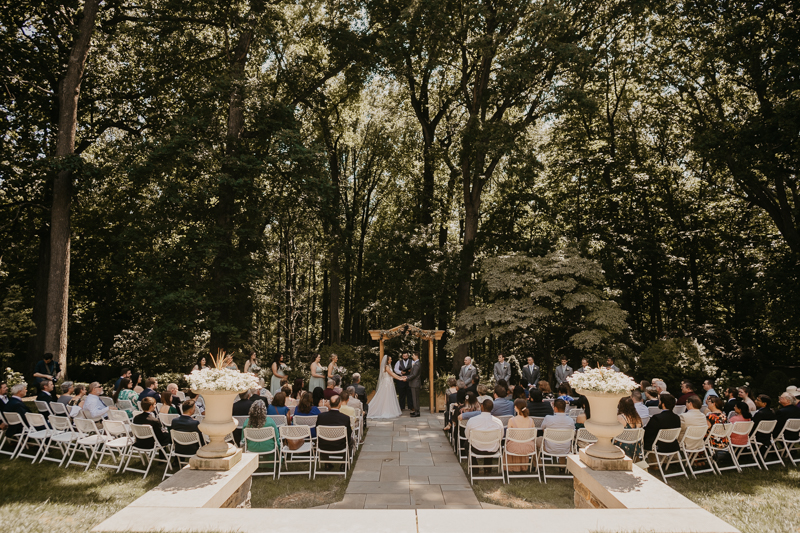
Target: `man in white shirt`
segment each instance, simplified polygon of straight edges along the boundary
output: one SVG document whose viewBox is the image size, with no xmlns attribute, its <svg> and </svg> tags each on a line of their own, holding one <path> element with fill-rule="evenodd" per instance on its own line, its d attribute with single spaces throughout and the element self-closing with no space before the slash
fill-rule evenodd
<svg viewBox="0 0 800 533">
<path fill-rule="evenodd" d="M 642 421 L 643 426 L 646 425 L 649 420 L 650 416 L 649 409 L 644 405 L 643 400 L 642 392 L 638 389 L 634 389 L 631 393 L 631 397 L 633 401 L 634 406 Z"/>
<path fill-rule="evenodd" d="M 465 429 L 465 435 L 468 440 L 472 430 L 487 430 L 498 429 L 503 432 L 503 425 L 501 421 L 490 413 L 495 405 L 491 399 L 487 399 L 482 403 L 480 414 L 469 419 Z M 493 446 L 482 444 L 472 447 L 476 453 L 491 454 L 495 453 L 499 448 L 499 442 Z"/>
<path fill-rule="evenodd" d="M 6 383 L 2 383 L 1 385 L 0 383 L 0 402 L 1 400 L 3 405 L 4 405 L 9 402 L 8 393 L 8 386 Z"/>
<path fill-rule="evenodd" d="M 688 427 L 697 426 L 708 428 L 709 424 L 705 416 L 701 411 L 702 403 L 699 397 L 695 395 L 687 398 L 686 405 L 686 411 L 680 415 L 681 423 L 681 430 L 679 436 L 679 441 L 682 439 Z"/>
<path fill-rule="evenodd" d="M 706 392 L 703 399 L 703 404 L 707 406 L 707 401 L 710 396 L 719 396 L 717 392 L 714 389 L 714 380 L 708 379 L 703 382 L 703 387 Z"/>
<path fill-rule="evenodd" d="M 105 405 L 99 398 L 103 391 L 102 387 L 99 382 L 92 382 L 89 387 L 89 392 L 86 397 L 83 406 L 83 411 L 85 418 L 92 420 L 96 422 L 106 417 L 110 408 Z"/>
<path fill-rule="evenodd" d="M 544 430 L 549 428 L 554 429 L 568 429 L 575 430 L 575 423 L 573 419 L 565 414 L 566 402 L 561 399 L 556 399 L 553 403 L 554 415 L 545 416 L 540 429 Z M 570 452 L 571 448 L 571 442 L 567 442 L 562 444 L 547 444 L 545 451 L 551 453 L 566 454 Z M 537 446 L 540 450 L 543 442 L 543 437 L 537 437 Z"/>
</svg>

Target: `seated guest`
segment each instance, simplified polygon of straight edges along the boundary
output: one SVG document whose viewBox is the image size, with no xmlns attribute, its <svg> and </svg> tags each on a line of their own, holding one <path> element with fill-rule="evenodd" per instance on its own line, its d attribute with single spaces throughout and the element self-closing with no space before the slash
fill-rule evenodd
<svg viewBox="0 0 800 533">
<path fill-rule="evenodd" d="M 575 422 L 565 413 L 566 405 L 566 401 L 557 398 L 553 403 L 554 414 L 545 417 L 541 426 L 542 431 L 549 428 L 556 429 L 566 429 L 575 430 Z M 560 444 L 547 444 L 544 450 L 550 453 L 569 453 L 571 446 L 571 442 Z M 541 449 L 543 437 L 537 437 L 537 447 Z M 540 388 L 542 382 L 540 380 Z"/>
<path fill-rule="evenodd" d="M 723 410 L 729 417 L 734 411 L 735 405 L 738 399 L 738 389 L 732 387 L 728 387 L 725 392 L 726 400 Z"/>
<path fill-rule="evenodd" d="M 641 391 L 634 389 L 631 393 L 631 398 L 634 404 L 634 406 L 642 421 L 643 426 L 646 425 L 650 417 L 649 410 L 643 403 L 643 396 Z"/>
<path fill-rule="evenodd" d="M 161 402 L 161 395 L 155 390 L 158 386 L 158 382 L 156 378 L 150 377 L 145 380 L 145 387 L 139 395 L 139 399 L 141 400 L 146 397 L 151 397 L 156 403 Z"/>
<path fill-rule="evenodd" d="M 477 373 L 473 376 L 472 381 L 472 383 L 467 385 L 466 390 L 469 392 L 473 392 L 477 398 L 478 393 L 477 392 L 477 388 L 480 383 L 480 378 L 478 374 Z"/>
<path fill-rule="evenodd" d="M 553 408 L 551 402 L 544 402 L 543 399 L 541 390 L 537 389 L 532 389 L 530 392 L 530 398 L 527 404 L 530 417 L 543 417 L 553 415 Z"/>
<path fill-rule="evenodd" d="M 133 418 L 132 423 L 138 425 L 149 425 L 153 430 L 155 437 L 162 446 L 168 445 L 172 440 L 168 432 L 155 415 L 155 409 L 156 403 L 154 399 L 149 396 L 141 400 L 143 412 L 140 413 Z M 135 438 L 135 446 L 142 449 L 152 449 L 155 445 L 152 437 L 144 439 Z"/>
<path fill-rule="evenodd" d="M 327 380 L 327 385 L 323 392 L 324 398 L 329 401 L 331 397 L 338 394 L 334 391 L 335 386 L 335 382 L 332 378 Z"/>
<path fill-rule="evenodd" d="M 729 423 L 733 424 L 737 422 L 750 421 L 752 417 L 747 403 L 741 400 L 736 402 L 734 408 L 735 414 L 728 419 Z M 732 434 L 730 437 L 731 443 L 735 445 L 746 445 L 749 439 L 747 435 L 742 435 Z"/>
<path fill-rule="evenodd" d="M 66 381 L 61 384 L 61 394 L 58 398 L 58 403 L 62 403 L 63 405 L 68 406 L 74 392 L 74 385 L 72 381 Z"/>
<path fill-rule="evenodd" d="M 686 405 L 686 402 L 689 397 L 696 394 L 694 386 L 691 382 L 685 380 L 681 382 L 681 390 L 682 394 L 676 401 L 676 405 Z"/>
<path fill-rule="evenodd" d="M 8 385 L 3 381 L 0 385 L 0 412 L 2 412 L 5 405 L 9 400 L 8 393 L 9 393 L 9 389 Z"/>
<path fill-rule="evenodd" d="M 286 394 L 282 391 L 275 394 L 273 399 L 273 403 L 268 406 L 267 413 L 269 415 L 282 415 L 287 417 L 287 421 L 291 424 L 291 414 L 289 408 L 285 406 L 286 398 Z"/>
<path fill-rule="evenodd" d="M 747 386 L 743 386 L 738 388 L 738 397 L 747 404 L 750 413 L 754 412 L 756 409 L 755 403 L 753 401 L 750 397 L 751 389 Z"/>
<path fill-rule="evenodd" d="M 647 380 L 641 380 L 639 383 L 639 388 L 638 390 L 643 394 L 646 389 L 651 386 L 651 382 Z"/>
<path fill-rule="evenodd" d="M 503 387 L 506 391 L 506 398 L 510 401 L 512 401 L 511 396 L 511 389 L 506 380 L 503 379 L 496 381 L 495 388 L 499 385 Z"/>
<path fill-rule="evenodd" d="M 707 429 L 709 426 L 708 420 L 701 410 L 702 405 L 702 401 L 698 395 L 691 395 L 686 400 L 686 411 L 680 415 L 681 421 L 681 431 L 679 435 L 679 440 L 682 439 L 688 427 L 695 426 L 700 426 Z"/>
<path fill-rule="evenodd" d="M 657 391 L 657 396 L 659 399 L 661 394 L 668 393 L 667 387 L 664 381 L 658 378 L 654 378 L 652 381 L 652 385 Z"/>
<path fill-rule="evenodd" d="M 116 392 L 114 393 L 113 400 L 115 404 L 121 400 L 126 400 L 131 402 L 133 407 L 136 408 L 138 399 L 138 394 L 133 391 L 132 386 L 133 384 L 129 378 L 122 378 L 120 385 Z M 133 409 L 126 411 L 130 419 L 133 415 Z"/>
<path fill-rule="evenodd" d="M 676 429 L 681 427 L 681 420 L 679 416 L 672 411 L 676 402 L 675 397 L 668 393 L 664 393 L 660 395 L 660 404 L 661 412 L 651 416 L 649 423 L 645 428 L 644 443 L 644 447 L 646 451 L 652 451 L 653 445 L 660 430 L 665 429 Z M 679 447 L 678 441 L 666 444 L 661 443 L 659 452 L 671 452 L 678 451 Z"/>
<path fill-rule="evenodd" d="M 274 397 L 266 389 L 262 389 L 260 386 L 254 388 L 250 390 L 250 396 L 249 400 L 254 403 L 255 401 L 262 400 L 267 407 L 274 401 Z"/>
<path fill-rule="evenodd" d="M 171 397 L 171 404 L 175 409 L 174 413 L 179 413 L 182 402 L 178 393 L 178 388 L 177 384 L 173 383 L 168 383 L 166 390 L 170 393 Z"/>
<path fill-rule="evenodd" d="M 482 403 L 485 399 L 492 399 L 492 397 L 488 395 L 488 390 L 487 386 L 483 384 L 479 384 L 477 387 L 477 398 L 478 402 Z"/>
<path fill-rule="evenodd" d="M 31 412 L 22 400 L 26 395 L 27 391 L 27 383 L 19 383 L 10 387 L 10 395 L 9 400 L 4 407 L 4 413 L 16 413 L 21 417 L 25 425 L 27 425 L 26 413 Z M 19 434 L 23 431 L 23 423 L 18 424 L 9 425 L 6 434 L 9 437 L 13 437 Z M 36 430 L 45 429 L 43 425 L 42 427 L 36 427 Z"/>
<path fill-rule="evenodd" d="M 351 386 L 347 387 L 346 391 L 349 397 L 348 404 L 351 407 L 355 409 L 360 409 L 364 411 L 363 407 L 363 403 L 361 401 L 357 396 L 355 392 L 355 388 L 351 385 Z"/>
<path fill-rule="evenodd" d="M 89 387 L 89 390 L 82 407 L 84 416 L 86 418 L 97 422 L 106 417 L 111 408 L 105 405 L 99 398 L 102 395 L 103 391 L 102 387 L 99 382 L 92 382 Z"/>
<path fill-rule="evenodd" d="M 171 404 L 173 398 L 172 394 L 168 391 L 162 392 L 160 397 L 161 403 L 159 410 L 159 414 L 178 414 L 178 410 Z"/>
<path fill-rule="evenodd" d="M 318 416 L 321 412 L 313 403 L 313 399 L 312 394 L 308 392 L 304 392 L 300 399 L 298 406 L 294 409 L 294 416 Z M 316 429 L 312 426 L 311 431 L 312 437 L 316 437 Z M 322 389 L 318 387 L 317 389 Z"/>
<path fill-rule="evenodd" d="M 444 426 L 443 430 L 446 431 L 450 430 L 451 426 L 450 415 L 451 405 L 455 404 L 458 405 L 458 400 L 457 395 L 459 390 L 465 389 L 465 385 L 463 381 L 459 380 L 452 376 L 447 379 L 447 386 L 445 407 L 444 420 Z"/>
<path fill-rule="evenodd" d="M 36 400 L 39 401 L 49 403 L 57 400 L 52 394 L 54 386 L 52 381 L 44 379 L 40 381 L 37 386 L 38 392 Z M 50 415 L 49 411 L 43 411 L 39 413 L 45 417 L 46 421 Z"/>
<path fill-rule="evenodd" d="M 352 376 L 352 380 L 351 385 L 355 390 L 355 394 L 361 402 L 364 407 L 365 414 L 368 410 L 368 406 L 367 393 L 365 387 L 360 383 L 361 375 L 358 373 L 354 373 Z M 451 387 L 450 380 L 456 380 L 452 377 L 448 379 L 448 387 Z"/>
<path fill-rule="evenodd" d="M 585 423 L 587 419 L 591 418 L 590 409 L 590 405 L 587 397 L 580 395 L 574 400 L 572 406 L 579 409 L 583 409 L 584 412 L 577 415 L 575 419 L 575 428 L 578 429 L 585 427 Z"/>
<path fill-rule="evenodd" d="M 624 425 L 625 429 L 636 429 L 642 427 L 642 420 L 635 408 L 633 399 L 630 396 L 621 398 L 618 404 L 618 421 Z M 639 456 L 641 452 L 639 442 L 633 443 L 627 443 L 615 442 L 625 453 L 629 457 L 633 459 Z"/>
<path fill-rule="evenodd" d="M 570 405 L 573 401 L 574 403 L 574 398 L 570 394 L 571 391 L 568 383 L 565 382 L 560 385 L 558 389 L 559 393 L 559 397 L 558 398 L 563 400 Z"/>
<path fill-rule="evenodd" d="M 645 391 L 645 399 L 644 403 L 645 407 L 658 407 L 659 405 L 658 390 L 654 387 L 650 386 Z"/>
<path fill-rule="evenodd" d="M 532 454 L 536 451 L 534 442 L 523 443 L 513 442 L 507 442 L 506 447 L 508 451 L 520 455 L 509 455 L 507 468 L 511 472 L 527 471 L 530 460 L 523 454 Z M 514 401 L 515 416 L 508 421 L 508 428 L 512 428 L 529 429 L 535 427 L 534 421 L 530 417 L 528 413 L 527 402 L 524 398 L 519 398 Z"/>
<path fill-rule="evenodd" d="M 276 440 L 272 441 L 256 442 L 247 440 L 247 450 L 250 452 L 271 452 L 275 450 L 277 440 L 278 451 L 280 448 L 279 429 L 273 420 L 267 417 L 267 409 L 262 399 L 260 399 L 253 402 L 248 413 L 248 418 L 243 425 L 243 429 L 249 427 L 254 428 L 273 427 L 276 435 Z"/>
<path fill-rule="evenodd" d="M 511 385 L 512 389 L 511 394 L 512 401 L 519 399 L 524 399 L 527 404 L 528 392 L 527 388 L 523 387 L 519 385 Z M 526 408 L 527 410 L 527 405 Z"/>
<path fill-rule="evenodd" d="M 328 401 L 324 397 L 324 390 L 320 387 L 316 387 L 312 393 L 313 405 L 317 407 L 328 407 Z"/>
<path fill-rule="evenodd" d="M 493 400 L 485 400 L 481 405 L 481 409 L 476 416 L 470 418 L 464 431 L 464 435 L 468 441 L 471 431 L 476 430 L 487 430 L 498 429 L 503 433 L 504 427 L 502 423 L 499 419 L 492 415 L 492 411 L 494 408 Z M 499 439 L 495 444 L 481 444 L 477 446 L 473 445 L 471 447 L 474 454 L 481 455 L 491 455 L 497 452 L 501 444 Z"/>
<path fill-rule="evenodd" d="M 352 429 L 350 417 L 339 411 L 340 403 L 340 398 L 337 394 L 330 398 L 330 410 L 319 415 L 317 421 L 317 427 L 324 426 L 342 426 L 346 428 L 345 436 L 350 436 L 352 433 Z M 347 437 L 343 440 L 333 441 L 317 440 L 318 450 L 324 460 L 331 455 L 324 452 L 328 451 L 336 451 L 345 447 L 352 448 L 353 444 L 352 439 Z M 324 469 L 329 470 L 331 465 L 326 464 Z M 344 472 L 344 464 L 339 468 Z"/>
<path fill-rule="evenodd" d="M 342 391 L 343 390 L 340 385 L 341 383 L 341 376 L 338 375 L 334 375 L 332 379 L 334 380 L 334 386 L 333 390 L 335 394 L 339 395 Z"/>
<path fill-rule="evenodd" d="M 239 394 L 239 400 L 233 404 L 232 413 L 233 416 L 248 416 L 252 405 L 254 402 L 251 397 L 252 397 L 252 390 L 248 390 Z"/>
<path fill-rule="evenodd" d="M 192 416 L 195 412 L 195 400 L 188 399 L 182 403 L 182 414 L 174 419 L 171 424 L 171 429 L 187 433 L 194 432 L 198 435 L 200 444 L 186 445 L 175 444 L 175 452 L 184 455 L 191 455 L 195 454 L 201 445 L 205 443 L 203 435 L 199 429 L 199 421 L 195 420 Z"/>
<path fill-rule="evenodd" d="M 494 416 L 514 416 L 514 403 L 507 398 L 507 389 L 501 384 L 495 386 L 494 395 L 493 408 L 491 414 Z"/>
<path fill-rule="evenodd" d="M 304 381 L 302 377 L 300 377 L 295 379 L 293 384 L 291 388 L 292 392 L 291 393 L 291 398 L 299 401 L 304 391 Z"/>
<path fill-rule="evenodd" d="M 543 380 L 538 382 L 538 388 L 542 393 L 543 399 L 554 399 L 555 397 L 550 386 L 549 382 Z"/>
<path fill-rule="evenodd" d="M 722 399 L 716 396 L 710 396 L 706 403 L 709 410 L 706 416 L 710 433 L 711 427 L 715 424 L 723 424 L 727 423 L 727 417 L 723 410 L 725 403 Z M 710 442 L 711 446 L 718 449 L 727 449 L 729 442 L 727 437 L 711 437 Z"/>
<path fill-rule="evenodd" d="M 83 385 L 75 385 L 72 398 L 69 401 L 68 406 L 80 406 L 84 402 L 87 391 L 86 387 Z"/>
<path fill-rule="evenodd" d="M 714 389 L 714 379 L 706 379 L 703 384 L 703 389 L 705 390 L 705 394 L 703 398 L 703 404 L 706 405 L 710 396 L 718 396 L 717 392 Z"/>
<path fill-rule="evenodd" d="M 351 398 L 347 391 L 343 391 L 340 397 L 340 405 L 339 409 L 341 413 L 345 414 L 351 418 L 351 427 L 355 428 L 358 423 L 358 420 L 356 416 L 356 413 L 353 407 L 348 404 Z"/>
<path fill-rule="evenodd" d="M 777 420 L 775 413 L 770 408 L 771 398 L 765 394 L 761 394 L 756 397 L 755 402 L 757 409 L 752 418 L 754 425 L 750 433 L 752 435 L 754 434 L 761 421 L 768 421 Z M 760 445 L 769 446 L 771 442 L 770 433 L 758 433 L 755 438 Z"/>
<path fill-rule="evenodd" d="M 800 418 L 800 408 L 797 407 L 797 400 L 793 395 L 788 392 L 783 392 L 779 398 L 779 408 L 776 413 L 777 424 L 773 432 L 773 437 L 777 437 L 781 432 L 789 419 L 795 419 Z M 788 440 L 798 440 L 798 432 L 788 432 L 783 435 Z"/>
</svg>

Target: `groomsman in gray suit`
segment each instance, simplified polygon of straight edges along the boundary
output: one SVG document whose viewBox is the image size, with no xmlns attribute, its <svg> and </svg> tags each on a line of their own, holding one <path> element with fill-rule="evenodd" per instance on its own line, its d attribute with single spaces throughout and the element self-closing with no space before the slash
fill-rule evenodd
<svg viewBox="0 0 800 533">
<path fill-rule="evenodd" d="M 498 357 L 498 362 L 494 364 L 493 372 L 495 381 L 496 382 L 503 380 L 507 383 L 509 382 L 511 375 L 510 364 L 506 362 L 503 354 L 499 352 Z"/>
<path fill-rule="evenodd" d="M 555 371 L 555 375 L 556 387 L 567 381 L 567 378 L 573 374 L 573 369 L 569 366 L 568 366 L 566 357 L 562 357 L 560 366 L 556 367 Z"/>
<path fill-rule="evenodd" d="M 459 375 L 459 379 L 463 381 L 468 388 L 473 382 L 473 378 L 477 375 L 477 370 L 471 363 L 471 357 L 466 357 L 464 361 L 464 366 L 462 366 Z"/>
<path fill-rule="evenodd" d="M 412 355 L 412 365 L 407 377 L 407 384 L 409 388 L 410 396 L 412 403 L 411 408 L 412 410 L 411 417 L 420 417 L 420 399 L 421 375 L 421 365 L 418 354 L 414 353 Z"/>
</svg>

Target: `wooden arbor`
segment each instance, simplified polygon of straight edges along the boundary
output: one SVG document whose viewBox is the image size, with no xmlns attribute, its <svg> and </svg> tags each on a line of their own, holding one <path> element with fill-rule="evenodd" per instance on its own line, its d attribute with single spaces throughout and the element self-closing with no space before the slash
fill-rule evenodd
<svg viewBox="0 0 800 533">
<path fill-rule="evenodd" d="M 434 375 L 434 346 L 432 342 L 440 340 L 444 332 L 437 329 L 433 330 L 424 330 L 409 324 L 404 324 L 388 330 L 369 330 L 372 340 L 379 340 L 380 344 L 380 356 L 379 365 L 382 360 L 384 353 L 384 340 L 407 335 L 414 335 L 422 340 L 427 340 L 429 345 L 429 379 L 430 409 L 433 414 L 436 410 L 433 381 Z"/>
</svg>

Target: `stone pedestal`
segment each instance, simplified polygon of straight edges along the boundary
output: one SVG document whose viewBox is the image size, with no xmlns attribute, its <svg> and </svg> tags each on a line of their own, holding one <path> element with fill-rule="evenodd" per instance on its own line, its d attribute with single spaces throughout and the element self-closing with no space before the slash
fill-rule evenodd
<svg viewBox="0 0 800 533">
<path fill-rule="evenodd" d="M 593 470 L 600 471 L 633 471 L 633 460 L 626 456 L 618 459 L 601 459 L 588 455 L 581 449 L 579 456 L 582 463 Z"/>
<path fill-rule="evenodd" d="M 227 457 L 219 458 L 204 458 L 196 455 L 190 458 L 189 463 L 190 469 L 195 470 L 224 471 L 228 471 L 241 461 L 242 457 L 242 453 L 241 449 L 236 449 L 235 453 Z"/>
</svg>

